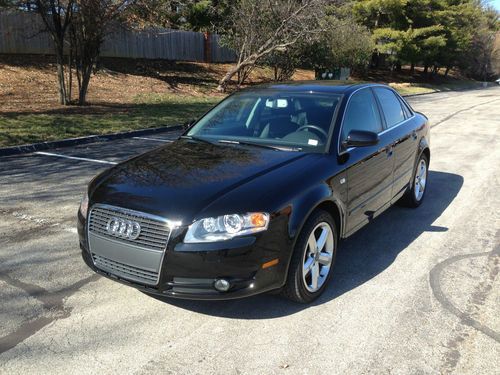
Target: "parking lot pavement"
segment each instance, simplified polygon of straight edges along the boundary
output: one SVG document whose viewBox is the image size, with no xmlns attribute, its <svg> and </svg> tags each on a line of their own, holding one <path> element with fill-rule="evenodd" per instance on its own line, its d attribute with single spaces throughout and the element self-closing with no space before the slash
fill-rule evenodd
<svg viewBox="0 0 500 375">
<path fill-rule="evenodd" d="M 297 305 L 269 295 L 228 302 L 159 301 L 130 288 L 94 275 L 81 261 L 75 227 L 76 210 L 86 184 L 95 174 L 115 163 L 174 139 L 171 133 L 84 145 L 0 159 L 0 374 L 43 373 L 118 373 L 261 374 L 302 373 L 306 374 L 339 373 L 445 373 L 496 374 L 500 366 L 500 203 L 500 146 L 500 87 L 483 90 L 434 94 L 410 98 L 414 108 L 427 114 L 433 124 L 431 166 L 426 202 L 417 210 L 394 207 L 342 244 L 338 254 L 334 277 L 324 295 L 311 306 Z"/>
</svg>

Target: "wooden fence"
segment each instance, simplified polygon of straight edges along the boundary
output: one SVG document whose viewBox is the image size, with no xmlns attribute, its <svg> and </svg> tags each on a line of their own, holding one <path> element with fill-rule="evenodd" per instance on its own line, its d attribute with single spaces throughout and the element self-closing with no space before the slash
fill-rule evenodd
<svg viewBox="0 0 500 375">
<path fill-rule="evenodd" d="M 123 28 L 118 28 L 109 34 L 105 41 L 100 56 L 111 57 L 157 59 L 192 61 L 234 62 L 236 58 L 235 53 L 229 49 L 219 45 L 219 35 L 167 29 L 157 29 L 146 31 L 134 31 Z M 44 28 L 39 15 L 25 12 L 0 12 L 0 53 L 7 54 L 53 54 L 53 45 L 49 33 L 43 32 Z"/>
</svg>

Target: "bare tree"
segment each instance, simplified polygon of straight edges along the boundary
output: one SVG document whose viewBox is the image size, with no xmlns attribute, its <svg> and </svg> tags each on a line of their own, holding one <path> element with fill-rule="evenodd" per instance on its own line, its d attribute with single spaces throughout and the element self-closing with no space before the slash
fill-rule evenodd
<svg viewBox="0 0 500 375">
<path fill-rule="evenodd" d="M 475 67 L 470 69 L 475 75 L 475 76 L 483 81 L 486 81 L 494 75 L 492 63 L 493 59 L 495 36 L 494 32 L 487 30 L 482 30 L 475 34 L 472 44 L 472 49 L 475 53 L 471 55 Z"/>
<path fill-rule="evenodd" d="M 277 51 L 274 52 L 264 59 L 262 63 L 272 68 L 273 72 L 273 77 L 274 81 L 286 81 L 291 79 L 297 68 L 302 65 L 303 67 L 303 60 L 304 50 L 303 46 L 295 46 L 288 48 L 285 52 Z"/>
<path fill-rule="evenodd" d="M 250 0 L 238 0 L 232 5 L 230 19 L 225 28 L 225 33 L 222 39 L 223 44 L 237 51 L 238 59 L 237 63 L 231 67 L 219 82 L 218 91 L 225 91 L 227 85 L 234 75 L 247 71 L 262 59 L 277 51 L 285 51 L 300 41 L 303 42 L 310 38 L 320 30 L 320 22 L 324 9 L 324 0 L 264 0 L 260 1 Z"/>
<path fill-rule="evenodd" d="M 485 81 L 495 76 L 495 70 L 494 66 L 495 58 L 495 43 L 500 34 L 499 28 L 500 26 L 499 17 L 499 13 L 491 8 L 484 9 L 480 19 L 476 26 L 468 52 L 464 57 L 462 61 L 462 69 L 466 71 L 472 77 Z"/>
<path fill-rule="evenodd" d="M 86 102 L 86 97 L 92 73 L 95 68 L 100 51 L 106 35 L 110 32 L 116 21 L 128 5 L 132 3 L 130 0 L 75 0 L 77 5 L 72 22 L 70 26 L 70 55 L 75 64 L 78 83 L 78 104 L 83 106 Z"/>
<path fill-rule="evenodd" d="M 65 80 L 64 61 L 64 46 L 66 34 L 69 26 L 72 20 L 75 4 L 74 0 L 34 0 L 34 7 L 42 19 L 46 29 L 49 33 L 54 43 L 57 68 L 57 73 L 59 89 L 60 104 L 64 105 L 69 104 L 70 99 L 67 94 L 67 88 Z"/>
<path fill-rule="evenodd" d="M 500 76 L 500 32 L 497 32 L 496 34 L 494 48 L 493 52 L 492 65 L 494 73 L 498 76 Z"/>
</svg>

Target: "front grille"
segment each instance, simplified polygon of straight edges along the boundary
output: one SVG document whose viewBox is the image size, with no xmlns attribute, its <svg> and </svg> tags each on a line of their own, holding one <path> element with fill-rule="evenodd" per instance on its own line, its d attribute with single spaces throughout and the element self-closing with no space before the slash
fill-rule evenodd
<svg viewBox="0 0 500 375">
<path fill-rule="evenodd" d="M 90 213 L 89 218 L 88 231 L 106 238 L 153 250 L 163 251 L 166 247 L 169 238 L 170 230 L 166 223 L 158 220 L 143 216 L 139 212 L 103 207 L 93 207 Z M 141 228 L 139 236 L 135 239 L 130 239 L 110 234 L 107 229 L 108 223 L 113 218 L 129 220 L 139 223 Z"/>
<path fill-rule="evenodd" d="M 157 283 L 158 273 L 146 270 L 121 263 L 93 253 L 92 256 L 95 265 L 102 270 L 110 273 L 130 280 L 135 281 L 146 284 L 151 284 L 153 285 Z"/>
</svg>

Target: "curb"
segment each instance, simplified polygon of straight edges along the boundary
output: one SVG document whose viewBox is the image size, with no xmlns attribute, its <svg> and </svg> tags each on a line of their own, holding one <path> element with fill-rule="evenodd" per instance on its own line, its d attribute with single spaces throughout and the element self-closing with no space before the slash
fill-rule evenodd
<svg viewBox="0 0 500 375">
<path fill-rule="evenodd" d="M 45 150 L 62 147 L 74 146 L 89 143 L 107 141 L 111 140 L 128 138 L 136 136 L 154 134 L 167 131 L 172 131 L 182 130 L 183 126 L 178 125 L 174 126 L 169 126 L 156 128 L 136 130 L 132 131 L 99 135 L 95 135 L 73 138 L 66 139 L 55 141 L 44 142 L 8 147 L 4 148 L 0 148 L 0 157 L 5 156 L 9 156 Z"/>
<path fill-rule="evenodd" d="M 443 91 L 430 91 L 432 92 L 419 93 L 415 94 L 401 95 L 401 97 L 406 98 L 416 97 L 421 96 L 433 94 L 438 93 Z"/>
<path fill-rule="evenodd" d="M 62 147 L 74 146 L 89 143 L 107 141 L 111 140 L 128 138 L 136 136 L 153 134 L 161 132 L 182 130 L 184 127 L 180 125 L 175 125 L 148 129 L 144 129 L 126 132 L 99 135 L 95 135 L 45 142 L 0 148 L 0 157 L 5 156 L 9 156 L 45 150 Z M 483 87 L 443 91 L 437 91 L 400 96 L 407 98 L 427 95 L 446 92 L 461 91 L 484 90 L 494 86 L 489 86 L 485 88 Z"/>
</svg>

